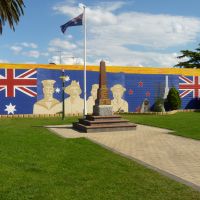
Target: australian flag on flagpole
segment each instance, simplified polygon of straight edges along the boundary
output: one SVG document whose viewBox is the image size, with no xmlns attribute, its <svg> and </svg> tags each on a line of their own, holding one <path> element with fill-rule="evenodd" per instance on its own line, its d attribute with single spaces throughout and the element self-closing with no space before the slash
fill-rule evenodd
<svg viewBox="0 0 200 200">
<path fill-rule="evenodd" d="M 60 26 L 61 28 L 61 30 L 64 34 L 66 30 L 66 29 L 71 26 L 78 26 L 83 24 L 83 13 L 78 16 L 72 19 L 66 23 Z"/>
</svg>

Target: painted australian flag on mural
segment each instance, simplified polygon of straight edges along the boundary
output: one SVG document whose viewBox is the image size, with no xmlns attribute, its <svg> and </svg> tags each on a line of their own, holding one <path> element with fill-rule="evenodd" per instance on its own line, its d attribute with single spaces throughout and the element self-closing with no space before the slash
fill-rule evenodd
<svg viewBox="0 0 200 200">
<path fill-rule="evenodd" d="M 0 113 L 3 114 L 22 114 L 20 113 L 27 114 L 32 113 L 32 105 L 35 103 L 37 94 L 37 73 L 36 69 L 0 69 Z"/>
<path fill-rule="evenodd" d="M 200 108 L 200 102 L 199 104 L 200 94 L 200 77 L 198 76 L 179 76 L 179 86 L 180 96 L 182 100 L 182 107 L 186 109 L 191 109 Z"/>
</svg>

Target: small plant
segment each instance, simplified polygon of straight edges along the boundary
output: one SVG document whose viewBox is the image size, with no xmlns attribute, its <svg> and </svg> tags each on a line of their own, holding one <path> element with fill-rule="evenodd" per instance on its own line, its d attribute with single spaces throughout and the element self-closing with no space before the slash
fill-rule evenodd
<svg viewBox="0 0 200 200">
<path fill-rule="evenodd" d="M 176 88 L 172 87 L 169 91 L 169 92 L 167 96 L 167 103 L 170 110 L 175 110 L 180 108 L 181 106 L 181 99 L 179 95 L 179 93 Z"/>
<path fill-rule="evenodd" d="M 159 98 L 156 99 L 153 109 L 155 112 L 164 112 L 165 111 L 164 106 L 164 100 L 163 99 L 159 97 Z"/>
</svg>

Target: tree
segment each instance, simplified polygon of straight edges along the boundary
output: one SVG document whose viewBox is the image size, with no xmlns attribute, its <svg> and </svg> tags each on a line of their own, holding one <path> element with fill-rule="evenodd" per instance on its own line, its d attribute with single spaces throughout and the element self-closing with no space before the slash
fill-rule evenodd
<svg viewBox="0 0 200 200">
<path fill-rule="evenodd" d="M 179 95 L 179 92 L 175 89 L 177 88 L 172 87 L 169 91 L 168 95 L 167 96 L 167 103 L 169 107 L 170 110 L 176 110 L 180 108 L 181 106 L 181 99 Z"/>
<path fill-rule="evenodd" d="M 12 30 L 15 31 L 15 24 L 18 24 L 20 16 L 24 14 L 23 8 L 25 7 L 23 0 L 0 0 L 0 34 L 2 34 L 3 28 L 3 27 L 7 21 L 9 25 Z"/>
<path fill-rule="evenodd" d="M 190 60 L 184 62 L 180 62 L 174 66 L 176 67 L 178 66 L 186 68 L 200 68 L 200 43 L 199 46 L 196 50 L 195 48 L 196 51 L 182 50 L 181 52 L 183 55 L 177 57 L 178 59 L 187 58 Z"/>
</svg>

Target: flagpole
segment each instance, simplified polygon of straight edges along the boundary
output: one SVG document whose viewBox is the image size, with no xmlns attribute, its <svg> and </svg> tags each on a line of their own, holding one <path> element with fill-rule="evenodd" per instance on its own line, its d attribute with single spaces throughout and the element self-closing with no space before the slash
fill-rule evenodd
<svg viewBox="0 0 200 200">
<path fill-rule="evenodd" d="M 87 96 L 86 89 L 86 82 L 87 84 L 86 77 L 87 79 L 86 74 L 86 13 L 85 9 L 86 11 L 86 7 L 87 6 L 83 5 L 83 15 L 84 27 L 83 25 L 84 29 L 84 110 L 83 115 L 86 116 L 87 114 L 87 109 L 86 100 Z"/>
<path fill-rule="evenodd" d="M 60 26 L 62 32 L 65 33 L 66 29 L 71 26 L 83 25 L 84 29 L 84 59 L 84 104 L 83 115 L 86 116 L 87 114 L 86 97 L 87 99 L 86 88 L 86 6 L 84 4 L 80 3 L 79 6 L 83 8 L 83 14 L 80 15 L 75 18 L 72 19 L 66 23 Z M 63 110 L 64 108 L 64 103 L 63 105 Z M 63 113 L 63 117 L 64 119 L 64 115 Z M 84 21 L 84 25 L 83 23 Z M 64 74 L 64 71 L 63 72 Z"/>
</svg>

